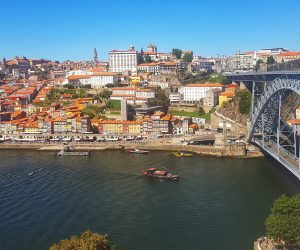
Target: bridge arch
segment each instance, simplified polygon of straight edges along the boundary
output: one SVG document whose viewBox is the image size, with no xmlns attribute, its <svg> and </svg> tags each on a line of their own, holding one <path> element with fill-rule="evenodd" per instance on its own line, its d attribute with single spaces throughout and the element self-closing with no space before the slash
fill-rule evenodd
<svg viewBox="0 0 300 250">
<path fill-rule="evenodd" d="M 258 123 L 267 123 L 267 130 L 274 126 L 274 122 L 278 119 L 278 111 L 280 104 L 279 102 L 284 101 L 290 93 L 294 92 L 300 96 L 300 79 L 281 78 L 277 78 L 267 86 L 261 96 L 258 98 L 253 106 L 253 110 L 252 110 L 250 123 L 249 130 L 249 140 L 251 140 L 256 129 L 260 129 L 262 125 Z M 268 127 L 269 122 L 269 125 L 272 127 Z"/>
</svg>

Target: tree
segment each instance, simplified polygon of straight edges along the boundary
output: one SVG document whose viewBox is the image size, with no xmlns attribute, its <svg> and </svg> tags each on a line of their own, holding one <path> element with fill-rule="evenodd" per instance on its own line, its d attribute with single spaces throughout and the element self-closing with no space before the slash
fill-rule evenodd
<svg viewBox="0 0 300 250">
<path fill-rule="evenodd" d="M 205 112 L 203 108 L 201 107 L 199 107 L 198 112 L 199 115 L 201 116 L 205 115 Z"/>
<path fill-rule="evenodd" d="M 147 105 L 150 107 L 157 106 L 161 106 L 167 110 L 170 104 L 169 100 L 166 96 L 164 92 L 164 91 L 159 88 L 155 91 L 155 98 L 148 99 Z"/>
<path fill-rule="evenodd" d="M 148 55 L 146 55 L 144 61 L 146 63 L 151 63 L 152 61 L 151 57 Z"/>
<path fill-rule="evenodd" d="M 276 63 L 276 61 L 275 61 L 273 56 L 269 56 L 267 59 L 267 65 L 270 65 Z"/>
<path fill-rule="evenodd" d="M 241 90 L 237 92 L 237 97 L 239 97 L 239 112 L 242 114 L 249 114 L 251 106 L 251 93 L 247 90 Z"/>
<path fill-rule="evenodd" d="M 174 48 L 172 50 L 172 55 L 176 57 L 178 59 L 180 59 L 182 55 L 182 51 L 180 49 Z"/>
<path fill-rule="evenodd" d="M 87 115 L 91 118 L 95 118 L 94 117 L 98 118 L 100 115 L 100 114 L 103 110 L 103 108 L 99 106 L 95 105 L 89 105 L 86 107 L 81 111 L 81 115 Z"/>
<path fill-rule="evenodd" d="M 230 82 L 227 77 L 221 74 L 212 74 L 208 77 L 208 81 L 214 83 L 219 83 L 224 84 L 226 85 L 230 83 Z"/>
<path fill-rule="evenodd" d="M 263 60 L 259 59 L 256 63 L 255 69 L 256 71 L 260 69 L 261 65 L 263 62 Z"/>
<path fill-rule="evenodd" d="M 109 242 L 107 235 L 103 235 L 96 233 L 92 233 L 92 232 L 88 230 L 84 232 L 79 236 L 79 237 L 75 235 L 76 236 L 72 236 L 68 239 L 61 240 L 60 242 L 51 246 L 49 250 L 102 250 L 112 250 L 116 248 Z"/>
<path fill-rule="evenodd" d="M 75 87 L 71 84 L 66 84 L 62 86 L 65 88 L 70 89 L 75 89 Z"/>
<path fill-rule="evenodd" d="M 274 202 L 272 207 L 271 212 L 267 219 L 266 218 L 265 225 L 267 230 L 267 234 L 269 237 L 279 241 L 284 241 L 288 245 L 300 245 L 300 194 L 297 194 L 291 197 L 283 195 Z"/>
<path fill-rule="evenodd" d="M 185 53 L 183 56 L 183 61 L 188 62 L 192 62 L 193 58 L 193 54 L 191 53 Z"/>
<path fill-rule="evenodd" d="M 112 91 L 110 91 L 105 89 L 105 90 L 102 91 L 99 95 L 99 97 L 104 99 L 108 100 L 112 94 Z"/>
<path fill-rule="evenodd" d="M 144 52 L 142 47 L 139 55 L 138 58 L 138 64 L 144 63 Z"/>
</svg>

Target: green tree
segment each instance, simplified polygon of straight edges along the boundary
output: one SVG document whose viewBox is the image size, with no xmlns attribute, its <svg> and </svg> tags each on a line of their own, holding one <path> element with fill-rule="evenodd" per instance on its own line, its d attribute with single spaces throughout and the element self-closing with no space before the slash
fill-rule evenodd
<svg viewBox="0 0 300 250">
<path fill-rule="evenodd" d="M 193 58 L 193 54 L 191 53 L 185 53 L 183 56 L 183 61 L 188 62 L 192 62 Z"/>
<path fill-rule="evenodd" d="M 106 104 L 106 108 L 112 109 L 115 110 L 120 110 L 121 108 L 121 101 L 119 100 L 111 100 L 110 98 Z"/>
<path fill-rule="evenodd" d="M 267 65 L 270 65 L 276 63 L 276 62 L 273 56 L 269 56 L 267 59 Z"/>
<path fill-rule="evenodd" d="M 152 61 L 151 57 L 148 55 L 146 55 L 144 61 L 146 63 L 151 63 Z"/>
<path fill-rule="evenodd" d="M 198 112 L 199 115 L 201 116 L 205 115 L 205 112 L 203 108 L 201 107 L 199 107 Z"/>
<path fill-rule="evenodd" d="M 108 100 L 112 94 L 112 91 L 110 91 L 105 89 L 105 90 L 102 91 L 99 95 L 99 97 L 104 99 Z"/>
<path fill-rule="evenodd" d="M 237 97 L 239 97 L 239 112 L 242 114 L 249 114 L 251 106 L 251 93 L 247 90 L 241 90 L 237 92 Z"/>
<path fill-rule="evenodd" d="M 227 77 L 221 74 L 213 74 L 209 75 L 209 76 L 207 80 L 208 82 L 217 83 L 225 84 L 226 85 L 230 83 L 230 82 Z"/>
<path fill-rule="evenodd" d="M 284 241 L 288 245 L 296 245 L 300 246 L 300 194 L 290 197 L 283 195 L 275 201 L 271 209 L 271 212 L 267 219 L 266 218 L 265 225 L 267 230 L 267 234 L 269 237 L 279 241 Z"/>
<path fill-rule="evenodd" d="M 84 232 L 79 236 L 72 236 L 68 239 L 61 240 L 60 242 L 51 246 L 49 250 L 112 250 L 116 248 L 109 242 L 107 235 L 103 235 L 96 233 L 92 233 L 92 232 L 88 230 Z"/>
<path fill-rule="evenodd" d="M 62 86 L 65 88 L 70 89 L 75 89 L 75 87 L 71 84 L 66 84 Z"/>
<path fill-rule="evenodd" d="M 261 65 L 263 62 L 264 61 L 260 59 L 258 60 L 257 60 L 255 68 L 255 70 L 259 70 L 261 66 Z"/>
<path fill-rule="evenodd" d="M 166 96 L 164 92 L 164 91 L 159 88 L 155 91 L 155 98 L 152 98 L 148 100 L 147 105 L 150 107 L 157 106 L 161 106 L 165 108 L 165 109 L 169 109 L 168 108 L 170 104 L 169 100 Z"/>
<path fill-rule="evenodd" d="M 100 114 L 101 112 L 102 114 L 103 109 L 102 107 L 95 105 L 88 105 L 88 106 L 84 108 L 81 112 L 81 115 L 87 115 L 91 118 L 99 118 Z"/>
<path fill-rule="evenodd" d="M 178 59 L 180 59 L 182 55 L 182 50 L 175 48 L 173 48 L 172 51 L 172 55 L 176 57 Z"/>
</svg>

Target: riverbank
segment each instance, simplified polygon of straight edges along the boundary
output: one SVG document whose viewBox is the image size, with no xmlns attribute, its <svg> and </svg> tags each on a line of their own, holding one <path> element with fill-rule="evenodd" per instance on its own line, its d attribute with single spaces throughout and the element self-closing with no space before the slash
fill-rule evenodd
<svg viewBox="0 0 300 250">
<path fill-rule="evenodd" d="M 191 152 L 198 155 L 207 156 L 222 157 L 245 158 L 255 158 L 264 156 L 260 152 L 256 151 L 247 151 L 245 145 L 241 144 L 231 144 L 219 146 L 192 145 L 180 145 L 161 143 L 148 143 L 144 144 L 136 143 L 127 143 L 121 142 L 119 143 L 74 143 L 70 144 L 74 150 L 89 150 L 93 151 L 104 150 L 120 150 L 122 146 L 130 148 L 135 148 L 143 150 L 156 151 L 186 151 Z M 0 145 L 0 149 L 8 149 L 29 150 L 52 151 L 57 151 L 62 150 L 63 144 L 49 144 L 27 143 L 4 143 Z"/>
</svg>

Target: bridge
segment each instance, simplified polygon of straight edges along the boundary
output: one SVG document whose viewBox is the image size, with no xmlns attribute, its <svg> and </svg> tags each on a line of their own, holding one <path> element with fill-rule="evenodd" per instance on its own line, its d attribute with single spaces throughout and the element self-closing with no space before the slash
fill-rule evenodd
<svg viewBox="0 0 300 250">
<path fill-rule="evenodd" d="M 296 117 L 296 109 L 300 104 L 300 70 L 286 70 L 287 66 L 280 71 L 275 71 L 273 66 L 272 71 L 237 73 L 225 74 L 230 80 L 239 83 L 244 83 L 247 88 L 252 92 L 252 100 L 249 125 L 248 140 L 258 146 L 264 151 L 280 163 L 300 181 L 300 162 L 299 158 L 300 154 L 300 125 L 295 124 L 294 120 Z"/>
</svg>

